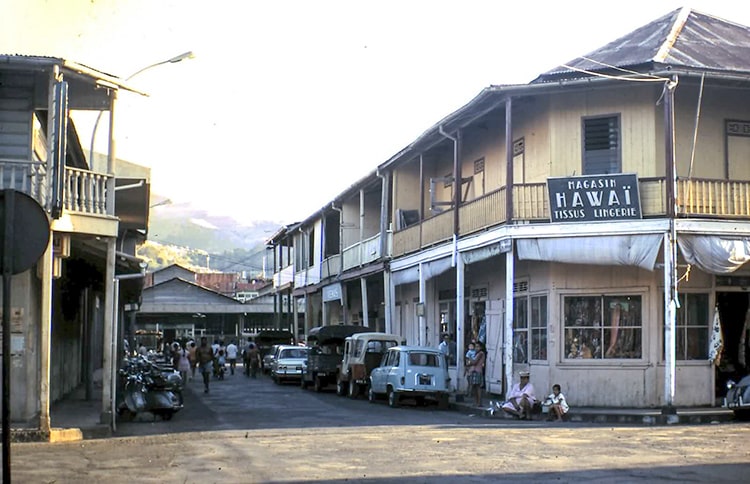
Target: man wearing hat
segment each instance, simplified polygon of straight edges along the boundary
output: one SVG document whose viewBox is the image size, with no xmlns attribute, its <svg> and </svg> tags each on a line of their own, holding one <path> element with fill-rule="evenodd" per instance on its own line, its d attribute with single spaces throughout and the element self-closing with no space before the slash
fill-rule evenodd
<svg viewBox="0 0 750 484">
<path fill-rule="evenodd" d="M 534 386 L 529 382 L 530 373 L 527 371 L 520 371 L 519 376 L 520 382 L 513 385 L 510 391 L 506 402 L 502 403 L 502 409 L 506 412 L 521 419 L 531 419 L 531 415 L 532 409 L 536 401 Z"/>
</svg>

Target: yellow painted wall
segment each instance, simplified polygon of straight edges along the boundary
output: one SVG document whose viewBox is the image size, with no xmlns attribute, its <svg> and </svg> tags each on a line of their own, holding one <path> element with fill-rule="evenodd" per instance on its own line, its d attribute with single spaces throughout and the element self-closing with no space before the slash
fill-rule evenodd
<svg viewBox="0 0 750 484">
<path fill-rule="evenodd" d="M 698 178 L 725 179 L 725 161 L 726 157 L 725 138 L 725 121 L 730 119 L 750 121 L 750 100 L 744 91 L 736 89 L 712 87 L 706 84 L 703 94 L 698 125 L 698 135 L 695 147 L 692 176 Z M 687 177 L 690 171 L 690 164 L 695 126 L 696 114 L 700 90 L 698 81 L 681 80 L 675 92 L 676 134 L 676 151 L 678 176 Z M 730 150 L 730 162 L 729 167 L 730 179 L 741 180 L 750 180 L 750 139 L 732 136 L 727 139 Z"/>
</svg>

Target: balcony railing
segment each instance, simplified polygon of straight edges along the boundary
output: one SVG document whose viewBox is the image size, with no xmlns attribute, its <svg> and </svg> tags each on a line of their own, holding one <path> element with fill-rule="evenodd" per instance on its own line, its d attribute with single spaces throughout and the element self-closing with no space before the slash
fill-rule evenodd
<svg viewBox="0 0 750 484">
<path fill-rule="evenodd" d="M 321 279 L 325 279 L 339 274 L 341 270 L 341 256 L 337 254 L 328 257 L 324 259 L 321 263 Z"/>
<path fill-rule="evenodd" d="M 294 269 L 292 265 L 287 265 L 289 266 L 284 267 L 281 271 L 274 274 L 273 277 L 274 288 L 278 288 L 293 282 L 294 276 Z"/>
<path fill-rule="evenodd" d="M 677 215 L 690 216 L 732 218 L 750 218 L 750 181 L 740 181 L 697 179 L 679 179 L 677 183 Z M 398 256 L 431 246 L 452 236 L 453 223 L 452 210 L 447 211 L 402 230 L 393 233 L 392 256 Z M 506 212 L 505 187 L 465 203 L 459 209 L 459 231 L 462 236 L 506 223 Z M 513 222 L 549 222 L 549 203 L 546 183 L 513 185 Z M 646 217 L 657 217 L 666 215 L 668 181 L 663 177 L 639 178 L 639 187 L 642 215 Z"/>
<path fill-rule="evenodd" d="M 677 207 L 680 214 L 700 216 L 715 216 L 731 218 L 745 218 L 750 217 L 750 181 L 713 180 L 709 179 L 678 179 L 677 186 Z"/>
<path fill-rule="evenodd" d="M 41 162 L 32 162 L 7 159 L 0 159 L 0 189 L 12 189 L 27 194 L 33 198 L 43 206 L 46 206 L 46 189 L 45 184 L 46 176 L 46 165 Z"/>
<path fill-rule="evenodd" d="M 100 215 L 115 215 L 107 213 L 108 185 L 112 177 L 102 174 L 80 169 L 72 168 L 65 168 L 65 186 L 64 209 L 69 211 Z"/>
<path fill-rule="evenodd" d="M 108 208 L 107 201 L 114 186 L 113 177 L 103 174 L 75 168 L 65 168 L 63 209 L 72 212 L 95 215 L 108 215 L 113 216 L 114 212 Z M 13 189 L 27 194 L 39 202 L 41 206 L 46 206 L 48 195 L 47 172 L 45 163 L 39 162 L 0 159 L 0 189 Z"/>
<path fill-rule="evenodd" d="M 380 233 L 368 238 L 361 242 L 356 243 L 344 249 L 343 254 L 343 270 L 347 270 L 379 259 L 381 255 L 381 238 Z"/>
</svg>

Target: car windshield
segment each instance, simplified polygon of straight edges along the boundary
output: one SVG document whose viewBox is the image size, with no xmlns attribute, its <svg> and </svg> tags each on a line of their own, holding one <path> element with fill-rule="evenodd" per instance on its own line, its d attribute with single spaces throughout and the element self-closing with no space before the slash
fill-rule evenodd
<svg viewBox="0 0 750 484">
<path fill-rule="evenodd" d="M 305 358 L 307 355 L 307 350 L 303 348 L 292 348 L 288 349 L 282 349 L 279 355 L 279 358 Z"/>
<path fill-rule="evenodd" d="M 409 361 L 412 366 L 439 367 L 439 355 L 434 353 L 416 352 L 409 352 Z"/>
</svg>

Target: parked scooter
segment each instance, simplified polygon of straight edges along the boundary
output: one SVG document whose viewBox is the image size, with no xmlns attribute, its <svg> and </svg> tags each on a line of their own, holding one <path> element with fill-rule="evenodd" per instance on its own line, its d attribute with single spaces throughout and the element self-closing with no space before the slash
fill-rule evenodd
<svg viewBox="0 0 750 484">
<path fill-rule="evenodd" d="M 178 371 L 175 378 L 174 371 L 168 372 L 142 357 L 134 357 L 124 361 L 123 367 L 119 372 L 122 383 L 122 400 L 117 409 L 118 414 L 126 418 L 132 419 L 139 413 L 148 412 L 165 420 L 171 419 L 173 415 L 183 407 L 182 396 L 182 382 Z"/>
</svg>

